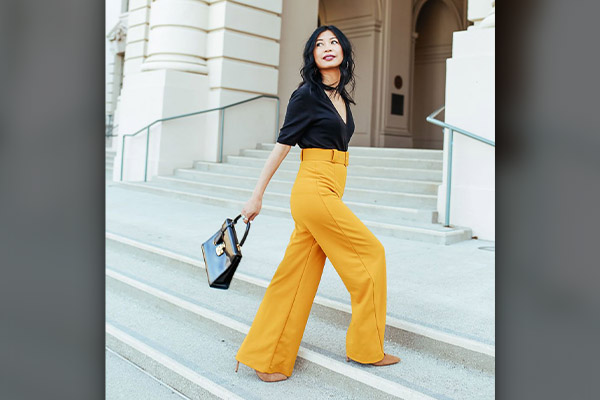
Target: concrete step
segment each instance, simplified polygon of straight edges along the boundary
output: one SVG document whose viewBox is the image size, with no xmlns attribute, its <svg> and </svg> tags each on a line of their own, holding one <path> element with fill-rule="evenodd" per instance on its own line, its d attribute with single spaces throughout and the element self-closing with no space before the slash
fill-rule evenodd
<svg viewBox="0 0 600 400">
<path fill-rule="evenodd" d="M 172 388 L 162 382 L 122 356 L 107 348 L 105 354 L 105 384 L 106 390 L 105 395 L 105 399 L 116 400 L 175 400 L 188 399 Z"/>
<path fill-rule="evenodd" d="M 126 359 L 132 364 L 166 386 L 172 387 L 175 392 L 180 394 L 180 398 L 189 399 L 229 399 L 242 400 L 243 398 L 212 380 L 198 373 L 192 368 L 179 362 L 168 353 L 159 348 L 152 347 L 152 343 L 148 343 L 148 339 L 122 326 L 107 322 L 105 330 L 105 342 L 108 348 L 116 354 Z M 133 397 L 126 397 L 127 400 L 148 394 L 148 391 L 157 398 L 163 399 L 168 397 L 163 394 L 159 388 L 152 388 L 146 386 L 143 391 L 137 391 Z M 144 400 L 149 397 L 139 397 Z"/>
<path fill-rule="evenodd" d="M 470 229 L 462 227 L 444 227 L 440 224 L 430 222 L 438 216 L 432 210 L 425 210 L 346 202 L 344 203 L 355 213 L 368 228 L 377 234 L 387 235 L 403 239 L 414 240 L 447 245 L 470 239 L 472 235 Z M 157 179 L 152 181 L 139 183 L 125 182 L 114 183 L 121 187 L 193 201 L 241 210 L 249 197 L 251 190 L 247 190 L 246 196 L 230 197 L 218 194 L 209 194 L 191 190 L 180 186 L 175 187 L 173 182 L 166 183 L 164 179 Z M 288 202 L 284 207 L 282 203 L 283 194 L 269 194 L 265 193 L 261 213 L 269 215 L 292 218 Z"/>
<path fill-rule="evenodd" d="M 108 170 L 108 168 L 112 169 L 114 165 L 114 160 L 116 156 L 116 151 L 107 149 L 105 151 L 105 166 Z"/>
<path fill-rule="evenodd" d="M 399 179 L 441 183 L 442 179 L 442 175 L 441 171 L 434 170 L 381 167 L 372 167 L 349 164 L 347 172 L 348 178 L 362 177 L 369 179 L 374 177 L 378 178 Z M 261 171 L 264 166 L 264 160 L 259 160 L 251 165 L 246 165 L 242 166 L 235 164 L 194 161 L 194 168 L 203 171 L 208 171 L 227 174 L 236 174 L 240 176 L 259 176 Z M 282 162 L 275 174 L 280 175 L 286 179 L 295 179 L 299 169 L 300 163 L 300 159 L 298 154 L 290 154 L 290 152 Z"/>
<path fill-rule="evenodd" d="M 494 301 L 494 252 L 488 250 L 493 242 L 471 239 L 448 246 L 397 238 L 392 236 L 375 233 L 386 249 L 387 262 L 389 315 L 406 321 L 418 323 L 453 334 L 470 338 L 493 346 L 495 342 Z M 131 189 L 107 180 L 106 187 L 106 229 L 112 232 L 182 254 L 195 259 L 203 259 L 198 246 L 214 233 L 226 217 L 232 218 L 239 214 L 240 207 L 207 204 Z M 294 228 L 294 221 L 289 215 L 284 218 L 261 213 L 252 223 L 252 230 L 244 247 L 244 271 L 264 280 L 270 280 L 274 270 L 280 262 Z M 319 291 L 328 297 L 350 302 L 346 288 L 330 261 L 326 260 Z M 245 227 L 241 222 L 237 225 L 238 238 Z"/>
<path fill-rule="evenodd" d="M 190 174 L 183 174 L 178 169 L 179 173 L 174 176 L 154 176 L 153 181 L 171 183 L 176 187 L 185 188 L 196 191 L 220 194 L 234 198 L 250 197 L 258 179 L 241 178 L 233 176 L 225 177 L 221 175 L 207 177 L 208 172 L 201 176 L 195 176 L 194 171 Z M 435 210 L 437 203 L 437 196 L 433 195 L 395 192 L 365 188 L 346 187 L 343 196 L 344 202 L 375 205 L 385 205 L 393 207 Z M 264 197 L 270 196 L 273 201 L 279 200 L 282 206 L 288 205 L 294 181 L 283 181 L 271 178 Z M 186 179 L 191 175 L 197 179 Z"/>
<path fill-rule="evenodd" d="M 438 160 L 414 158 L 404 158 L 387 156 L 382 154 L 364 155 L 358 155 L 349 150 L 350 156 L 350 160 L 349 164 L 376 167 L 407 168 L 418 169 L 433 169 L 442 171 L 442 161 Z M 252 149 L 242 149 L 240 152 L 240 156 L 245 157 L 262 159 L 263 161 L 267 159 L 271 152 L 270 150 Z"/>
<path fill-rule="evenodd" d="M 156 301 L 156 297 L 162 297 L 161 302 L 165 303 L 166 296 L 157 293 L 162 292 L 172 297 L 165 305 L 171 307 L 171 314 L 180 314 L 183 301 L 205 310 L 188 316 L 195 322 L 200 315 L 212 315 L 214 320 L 220 320 L 224 316 L 248 327 L 264 294 L 264 288 L 236 279 L 228 291 L 218 291 L 207 286 L 205 271 L 185 263 L 162 259 L 158 256 L 132 251 L 114 244 L 107 245 L 108 286 L 118 282 L 121 286 L 120 294 L 125 291 L 123 284 L 138 292 L 136 296 L 145 297 L 145 302 Z M 447 359 L 461 355 L 444 353 L 443 345 L 429 349 L 427 343 L 388 327 L 386 331 L 386 351 L 401 356 L 402 362 L 392 367 L 381 368 L 365 366 L 355 363 L 345 365 L 368 373 L 378 378 L 436 398 L 493 398 L 493 362 L 487 361 L 485 369 L 465 364 L 474 363 L 472 358 L 463 363 Z M 345 357 L 345 334 L 349 320 L 348 314 L 319 305 L 314 305 L 303 338 L 302 347 L 325 359 L 327 364 L 340 363 Z M 151 293 L 155 298 L 147 297 Z"/>
<path fill-rule="evenodd" d="M 346 192 L 350 189 L 365 189 L 414 194 L 431 195 L 437 196 L 437 189 L 440 183 L 434 182 L 387 178 L 356 176 L 352 176 L 347 179 L 346 188 Z M 196 181 L 212 183 L 222 183 L 228 185 L 234 185 L 240 187 L 254 189 L 261 172 L 261 168 L 247 168 L 255 174 L 241 176 L 234 170 L 220 172 L 204 171 L 197 169 L 177 169 L 173 172 L 175 177 Z M 297 174 L 289 171 L 285 171 L 277 170 L 271 180 L 268 187 L 274 186 L 281 189 L 276 191 L 285 191 L 290 192 Z"/>
<path fill-rule="evenodd" d="M 440 224 L 432 224 L 438 216 L 431 202 L 435 199 L 425 199 L 429 204 L 420 204 L 418 195 L 405 195 L 402 199 L 403 204 L 389 205 L 385 201 L 368 203 L 355 198 L 353 202 L 344 195 L 344 202 L 353 212 L 368 219 L 381 222 L 404 221 L 409 222 L 413 221 L 427 223 L 425 227 L 432 225 L 434 229 Z M 151 181 L 143 183 L 147 186 L 194 194 L 204 195 L 246 202 L 252 194 L 253 189 L 249 189 L 221 184 L 198 182 L 185 179 L 181 179 L 171 176 L 156 176 Z M 289 214 L 291 192 L 278 192 L 268 187 L 263 196 L 263 205 L 270 205 L 285 209 Z M 410 202 L 415 204 L 411 206 Z"/>
<path fill-rule="evenodd" d="M 443 150 L 418 149 L 406 148 L 380 148 L 372 147 L 350 146 L 348 150 L 351 154 L 350 156 L 381 157 L 410 158 L 437 160 L 443 160 Z M 258 143 L 256 147 L 258 149 L 271 151 L 275 145 L 274 143 Z M 300 153 L 301 149 L 297 146 L 293 146 L 290 150 L 291 153 Z"/>
<path fill-rule="evenodd" d="M 191 199 L 221 198 L 223 202 L 231 200 L 245 203 L 251 196 L 254 189 L 247 189 L 234 186 L 226 186 L 218 184 L 196 182 L 168 176 L 157 176 L 151 181 L 139 184 L 149 187 L 177 193 L 181 196 L 189 195 Z M 424 223 L 423 227 L 429 227 L 436 228 L 441 225 L 432 223 L 437 219 L 437 212 L 431 207 L 422 207 L 368 203 L 361 201 L 352 201 L 343 196 L 344 203 L 354 212 L 361 217 L 374 221 L 386 223 L 402 221 L 413 223 Z M 291 189 L 287 192 L 274 192 L 269 186 L 263 195 L 263 208 L 269 205 L 286 211 L 280 215 L 291 216 L 290 205 Z M 415 202 L 412 198 L 414 203 L 418 203 L 418 197 Z"/>
<path fill-rule="evenodd" d="M 442 169 L 442 161 L 432 160 L 408 159 L 399 159 L 390 157 L 386 158 L 380 157 L 364 157 L 351 155 L 348 167 L 353 166 L 359 166 L 373 168 L 398 168 L 423 170 L 427 170 L 431 172 L 437 172 L 441 177 Z M 245 154 L 241 156 L 225 155 L 225 163 L 247 167 L 262 167 L 269 152 L 261 150 L 240 150 Z M 288 161 L 289 152 L 282 163 L 294 163 L 289 166 L 293 166 L 298 170 L 300 162 L 298 155 L 297 161 Z M 250 154 L 256 155 L 258 153 L 263 154 L 263 158 L 247 156 Z M 374 173 L 370 174 L 374 176 L 378 176 Z M 291 155 L 296 157 L 296 154 Z"/>
<path fill-rule="evenodd" d="M 234 372 L 236 363 L 235 355 L 248 329 L 247 325 L 227 315 L 221 315 L 197 303 L 107 269 L 106 286 L 107 346 L 119 354 L 125 353 L 131 361 L 190 398 L 203 399 L 209 393 L 221 398 L 250 399 L 274 398 L 391 399 L 400 394 L 405 398 L 432 399 L 416 390 L 358 369 L 348 376 L 347 370 L 353 367 L 301 347 L 293 376 L 284 382 L 266 386 L 256 375 L 253 370 L 241 364 L 238 373 Z"/>
<path fill-rule="evenodd" d="M 395 315 L 407 310 L 395 310 L 394 301 L 388 301 L 386 329 L 394 333 L 390 340 L 394 341 L 398 337 L 412 346 L 435 356 L 488 371 L 494 371 L 495 348 L 494 346 L 461 334 L 451 334 L 449 330 L 432 327 L 431 322 L 408 321 Z M 179 252 L 113 233 L 106 233 L 107 258 L 116 262 L 112 264 L 136 264 L 137 260 L 161 266 L 156 271 L 159 275 L 172 270 L 182 274 L 195 273 L 200 268 L 203 272 L 205 268 L 201 253 L 199 258 L 190 257 Z M 345 314 L 349 321 L 351 306 L 349 298 L 342 300 L 343 296 L 331 290 L 330 283 L 327 277 L 328 273 L 324 273 L 320 287 L 314 301 L 315 305 L 319 307 L 319 315 L 334 322 L 339 320 L 341 314 Z M 237 270 L 233 282 L 249 297 L 254 290 L 264 291 L 270 283 L 271 272 L 264 276 L 252 265 L 254 261 L 247 257 L 244 261 L 244 267 Z M 393 276 L 392 271 L 388 271 L 391 279 Z M 330 266 L 328 260 L 325 265 Z M 390 293 L 395 292 L 390 288 Z"/>
</svg>

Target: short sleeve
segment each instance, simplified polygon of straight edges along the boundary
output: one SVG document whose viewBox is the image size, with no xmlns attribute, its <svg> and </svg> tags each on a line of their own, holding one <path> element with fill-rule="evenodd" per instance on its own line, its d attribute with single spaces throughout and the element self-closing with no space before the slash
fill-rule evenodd
<svg viewBox="0 0 600 400">
<path fill-rule="evenodd" d="M 287 108 L 284 123 L 278 135 L 277 142 L 280 143 L 292 146 L 296 145 L 312 121 L 311 102 L 307 92 L 302 87 L 295 90 L 291 96 Z"/>
</svg>

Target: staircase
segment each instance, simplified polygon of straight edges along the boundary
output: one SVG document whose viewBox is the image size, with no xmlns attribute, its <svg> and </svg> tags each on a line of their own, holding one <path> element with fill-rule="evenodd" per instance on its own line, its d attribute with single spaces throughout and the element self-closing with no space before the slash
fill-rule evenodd
<svg viewBox="0 0 600 400">
<path fill-rule="evenodd" d="M 437 223 L 437 189 L 442 179 L 442 150 L 401 149 L 360 147 L 351 147 L 346 186 L 343 201 L 375 235 L 381 234 L 399 238 L 441 244 L 451 244 L 471 239 L 472 233 L 468 227 L 445 227 Z M 272 143 L 259 143 L 256 149 L 243 149 L 237 156 L 227 156 L 224 163 L 197 161 L 190 169 L 177 169 L 172 176 L 157 176 L 146 182 L 122 182 L 121 184 L 141 190 L 217 205 L 241 209 L 251 195 L 265 162 L 274 146 Z M 264 195 L 261 214 L 287 217 L 291 218 L 289 203 L 291 190 L 300 165 L 300 148 L 293 147 L 272 178 Z"/>
<path fill-rule="evenodd" d="M 437 330 L 387 317 L 385 351 L 401 357 L 402 361 L 394 366 L 381 367 L 367 366 L 345 361 L 345 333 L 351 317 L 349 302 L 318 294 L 313 305 L 292 377 L 286 381 L 270 384 L 262 382 L 248 366 L 240 364 L 238 373 L 234 373 L 235 355 L 251 324 L 269 281 L 263 277 L 247 274 L 246 267 L 237 271 L 229 291 L 208 288 L 203 261 L 116 233 L 106 233 L 106 346 L 165 385 L 191 399 L 227 398 L 244 399 L 494 399 L 495 358 L 493 346 L 463 337 L 453 337 Z"/>
</svg>

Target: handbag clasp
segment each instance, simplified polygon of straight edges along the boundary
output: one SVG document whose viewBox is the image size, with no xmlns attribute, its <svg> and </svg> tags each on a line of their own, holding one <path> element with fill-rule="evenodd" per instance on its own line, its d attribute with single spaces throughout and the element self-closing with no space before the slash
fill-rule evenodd
<svg viewBox="0 0 600 400">
<path fill-rule="evenodd" d="M 225 243 L 223 242 L 219 244 L 215 247 L 217 256 L 219 256 L 223 254 L 225 246 Z"/>
</svg>

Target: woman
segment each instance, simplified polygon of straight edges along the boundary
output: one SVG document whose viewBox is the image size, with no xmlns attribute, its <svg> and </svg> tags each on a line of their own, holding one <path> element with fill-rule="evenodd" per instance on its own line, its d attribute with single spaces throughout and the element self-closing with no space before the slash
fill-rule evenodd
<svg viewBox="0 0 600 400">
<path fill-rule="evenodd" d="M 260 379 L 271 382 L 287 379 L 292 373 L 302 337 L 314 298 L 322 275 L 325 259 L 329 258 L 351 295 L 352 317 L 346 336 L 346 360 L 379 366 L 397 363 L 401 359 L 383 352 L 386 312 L 386 273 L 385 250 L 381 243 L 341 200 L 345 186 L 348 161 L 348 143 L 354 131 L 354 123 L 348 103 L 355 103 L 346 90 L 347 85 L 354 91 L 354 63 L 351 43 L 336 26 L 321 26 L 315 30 L 305 45 L 301 74 L 303 81 L 291 96 L 284 121 L 274 149 L 266 162 L 253 194 L 241 211 L 245 223 L 254 219 L 260 212 L 264 192 L 269 181 L 294 144 L 301 146 L 300 167 L 291 192 L 290 205 L 295 227 L 283 258 L 268 287 L 251 327 L 236 356 L 236 373 L 241 362 L 255 369 Z"/>
</svg>

